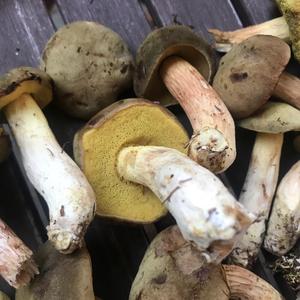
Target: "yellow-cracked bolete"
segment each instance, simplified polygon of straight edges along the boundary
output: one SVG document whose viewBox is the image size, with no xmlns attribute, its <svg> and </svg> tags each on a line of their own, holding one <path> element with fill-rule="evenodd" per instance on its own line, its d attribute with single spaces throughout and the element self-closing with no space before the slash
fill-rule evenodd
<svg viewBox="0 0 300 300">
<path fill-rule="evenodd" d="M 83 170 L 96 193 L 98 214 L 134 222 L 150 222 L 154 221 L 165 213 L 164 205 L 174 217 L 185 238 L 192 241 L 202 250 L 207 253 L 207 260 L 219 260 L 227 250 L 231 249 L 237 238 L 253 222 L 253 215 L 247 213 L 215 175 L 205 168 L 199 165 L 184 154 L 187 136 L 185 131 L 175 118 L 163 107 L 142 99 L 130 99 L 113 104 L 91 119 L 85 127 L 76 134 L 74 142 L 74 150 L 75 158 Z"/>
<path fill-rule="evenodd" d="M 47 228 L 49 238 L 59 251 L 69 253 L 81 245 L 84 234 L 95 213 L 95 195 L 90 185 L 82 172 L 72 159 L 65 153 L 56 140 L 40 107 L 46 106 L 52 99 L 52 89 L 50 77 L 43 71 L 27 67 L 12 70 L 0 79 L 0 108 L 4 108 L 4 113 L 21 152 L 21 157 L 27 176 L 33 185 L 46 201 L 49 208 L 50 224 Z"/>
<path fill-rule="evenodd" d="M 236 157 L 235 130 L 233 119 L 221 99 L 208 83 L 212 76 L 215 68 L 214 55 L 212 48 L 189 28 L 179 25 L 160 28 L 150 33 L 138 49 L 136 61 L 137 68 L 134 77 L 134 88 L 137 96 L 158 101 L 164 105 L 174 104 L 178 101 L 186 113 L 193 128 L 193 133 L 188 146 L 188 153 L 191 158 L 216 173 L 224 172 L 232 163 Z"/>
<path fill-rule="evenodd" d="M 130 87 L 132 83 L 133 65 L 133 59 L 126 44 L 117 33 L 104 26 L 94 22 L 81 21 L 69 24 L 59 29 L 51 38 L 44 49 L 42 57 L 41 68 L 50 75 L 54 82 L 54 91 L 55 97 L 54 102 L 69 115 L 83 119 L 88 119 L 101 110 L 116 100 L 120 94 Z"/>
</svg>

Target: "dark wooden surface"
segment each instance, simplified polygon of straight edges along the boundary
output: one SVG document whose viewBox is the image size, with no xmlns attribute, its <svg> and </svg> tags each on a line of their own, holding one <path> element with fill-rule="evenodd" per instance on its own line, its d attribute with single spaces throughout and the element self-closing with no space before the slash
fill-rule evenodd
<svg viewBox="0 0 300 300">
<path fill-rule="evenodd" d="M 37 66 L 44 45 L 53 32 L 65 23 L 80 20 L 90 20 L 99 22 L 113 29 L 124 38 L 133 54 L 146 35 L 154 28 L 176 23 L 189 25 L 209 41 L 212 41 L 206 29 L 214 27 L 225 30 L 230 30 L 269 19 L 279 14 L 273 0 L 163 0 L 55 0 L 33 0 L 29 1 L 9 0 L 0 0 L 0 17 L 2 21 L 0 29 L 0 53 L 2 58 L 0 66 L 1 74 L 12 68 L 23 65 Z M 96 295 L 105 300 L 118 300 L 127 299 L 131 283 L 135 275 L 148 243 L 155 234 L 173 222 L 172 218 L 168 217 L 152 226 L 142 227 L 96 219 L 90 226 L 86 239 L 93 263 L 94 287 Z M 0 184 L 4 193 L 0 208 L 0 214 L 34 250 L 45 239 L 42 223 L 46 221 L 44 216 L 37 216 L 37 207 L 38 195 L 24 179 L 17 160 L 18 155 L 17 152 L 0 168 L 1 179 Z M 72 156 L 72 142 L 74 134 L 84 123 L 68 117 L 51 105 L 45 111 L 49 123 L 61 145 Z M 236 194 L 239 194 L 247 168 L 254 136 L 246 131 L 238 130 L 238 156 L 236 161 L 227 173 L 230 182 Z M 291 143 L 293 134 L 289 134 L 284 150 L 284 157 L 281 174 L 283 174 L 299 156 L 292 150 Z M 174 107 L 173 111 L 190 131 L 190 127 L 181 109 Z M 258 264 L 256 271 L 274 284 L 267 270 Z M 291 299 L 292 295 L 286 294 Z"/>
</svg>

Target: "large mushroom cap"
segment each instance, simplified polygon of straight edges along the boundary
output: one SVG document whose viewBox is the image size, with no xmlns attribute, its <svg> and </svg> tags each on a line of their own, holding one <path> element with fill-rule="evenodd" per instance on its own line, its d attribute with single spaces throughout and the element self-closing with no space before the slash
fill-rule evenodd
<svg viewBox="0 0 300 300">
<path fill-rule="evenodd" d="M 191 64 L 209 81 L 213 75 L 215 70 L 214 50 L 201 38 L 197 35 L 188 27 L 176 25 L 161 28 L 154 31 L 149 34 L 138 49 L 136 60 L 137 69 L 134 75 L 134 89 L 137 96 L 146 98 L 152 100 L 159 100 L 162 105 L 167 105 L 176 104 L 177 102 L 169 92 L 165 86 L 159 74 L 159 68 L 163 60 L 169 56 L 176 55 L 182 57 Z"/>
<path fill-rule="evenodd" d="M 213 86 L 219 94 L 229 110 L 235 118 L 243 118 L 247 117 L 253 113 L 269 99 L 278 81 L 281 74 L 290 58 L 290 49 L 288 45 L 280 39 L 276 37 L 264 35 L 258 35 L 247 39 L 239 44 L 234 45 L 232 49 L 221 59 L 219 68 L 214 79 Z"/>
<path fill-rule="evenodd" d="M 129 221 L 146 223 L 154 221 L 166 213 L 166 210 L 157 197 L 147 187 L 123 180 L 118 176 L 116 165 L 119 152 L 123 147 L 141 145 L 164 146 L 176 149 L 182 152 L 186 153 L 185 145 L 188 141 L 187 133 L 174 116 L 162 107 L 145 100 L 139 99 L 129 99 L 115 103 L 99 113 L 89 121 L 85 127 L 76 134 L 74 142 L 74 151 L 75 159 L 82 169 L 93 188 L 96 194 L 97 202 L 97 214 L 103 216 Z"/>
<path fill-rule="evenodd" d="M 31 94 L 39 105 L 42 108 L 52 101 L 52 85 L 50 77 L 44 72 L 38 69 L 33 68 L 29 67 L 18 67 L 20 68 L 13 69 L 6 74 L 0 78 L 0 108 L 2 108 L 8 104 L 19 98 L 23 93 Z"/>
<path fill-rule="evenodd" d="M 118 34 L 114 32 L 110 29 L 97 23 L 84 21 L 72 23 L 63 27 L 56 32 L 48 42 L 43 52 L 41 66 L 52 78 L 55 84 L 55 100 L 59 107 L 72 116 L 85 119 L 89 118 L 99 111 L 115 101 L 120 94 L 129 87 L 132 81 L 133 59 L 125 43 Z"/>
</svg>

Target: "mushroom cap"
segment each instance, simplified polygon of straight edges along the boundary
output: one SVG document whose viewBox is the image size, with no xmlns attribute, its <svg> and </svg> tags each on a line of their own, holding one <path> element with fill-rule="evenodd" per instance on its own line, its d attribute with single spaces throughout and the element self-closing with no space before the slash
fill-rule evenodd
<svg viewBox="0 0 300 300">
<path fill-rule="evenodd" d="M 213 83 L 213 87 L 219 94 L 234 118 L 245 118 L 252 114 L 264 104 L 270 98 L 279 78 L 290 58 L 290 48 L 286 43 L 277 37 L 264 35 L 258 35 L 249 38 L 239 44 L 235 44 L 229 52 L 221 59 L 220 64 Z"/>
<path fill-rule="evenodd" d="M 121 220 L 142 223 L 148 223 L 156 220 L 166 214 L 167 210 L 157 197 L 147 188 L 141 185 L 125 181 L 118 175 L 116 166 L 119 152 L 123 147 L 130 146 L 144 145 L 163 146 L 173 148 L 185 153 L 187 152 L 185 146 L 188 141 L 188 136 L 184 128 L 171 113 L 162 107 L 146 100 L 138 99 L 127 99 L 115 103 L 100 112 L 91 119 L 84 128 L 79 131 L 75 136 L 74 143 L 74 154 L 76 162 L 80 165 L 87 178 L 95 192 L 97 203 L 97 209 L 96 213 L 101 216 L 115 218 Z"/>
<path fill-rule="evenodd" d="M 8 157 L 11 151 L 11 146 L 9 138 L 6 134 L 3 128 L 1 126 L 0 128 L 0 163 L 4 162 Z"/>
<path fill-rule="evenodd" d="M 240 121 L 239 124 L 240 127 L 258 132 L 273 133 L 284 133 L 290 131 L 300 131 L 300 110 L 297 109 L 290 105 L 285 103 L 275 102 L 270 101 L 260 108 L 254 115 Z"/>
<path fill-rule="evenodd" d="M 29 67 L 21 67 L 13 69 L 0 78 L 0 108 L 4 107 L 15 100 L 24 93 L 31 94 L 41 108 L 42 108 L 49 104 L 52 100 L 52 82 L 50 77 L 46 73 L 41 70 Z"/>
<path fill-rule="evenodd" d="M 136 71 L 134 75 L 134 88 L 135 92 L 138 97 L 144 97 L 151 100 L 159 100 L 161 104 L 166 106 L 178 103 L 169 92 L 165 86 L 159 74 L 159 67 L 163 60 L 169 56 L 176 55 L 180 56 L 191 64 L 209 81 L 212 77 L 215 71 L 215 56 L 214 51 L 206 41 L 196 34 L 188 27 L 180 25 L 175 25 L 161 28 L 151 32 L 146 38 L 140 46 L 137 52 L 136 61 Z"/>
<path fill-rule="evenodd" d="M 69 115 L 83 119 L 87 119 L 116 100 L 119 95 L 130 86 L 132 82 L 133 64 L 133 59 L 125 43 L 118 34 L 106 27 L 94 22 L 81 21 L 72 23 L 61 28 L 54 34 L 48 42 L 43 52 L 41 66 L 52 78 L 54 82 L 55 103 Z"/>
</svg>

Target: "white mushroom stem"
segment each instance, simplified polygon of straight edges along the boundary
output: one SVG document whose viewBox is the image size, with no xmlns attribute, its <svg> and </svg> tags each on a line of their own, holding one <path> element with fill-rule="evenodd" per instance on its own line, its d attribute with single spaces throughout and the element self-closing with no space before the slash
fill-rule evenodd
<svg viewBox="0 0 300 300">
<path fill-rule="evenodd" d="M 0 218 L 0 275 L 12 286 L 16 288 L 27 285 L 34 276 L 34 275 L 39 273 L 36 265 L 32 258 L 32 252 L 14 233 Z"/>
<path fill-rule="evenodd" d="M 227 189 L 215 175 L 205 168 L 200 166 L 195 162 L 176 150 L 163 147 L 149 146 L 138 146 L 136 147 L 127 147 L 121 150 L 118 157 L 117 168 L 119 175 L 123 178 L 130 181 L 141 184 L 150 188 L 166 207 L 176 220 L 179 228 L 184 238 L 188 241 L 194 243 L 203 254 L 205 254 L 208 262 L 214 262 L 218 263 L 229 254 L 235 242 L 254 220 L 254 216 L 250 214 L 238 203 Z"/>
<path fill-rule="evenodd" d="M 189 144 L 189 156 L 193 159 L 213 172 L 218 173 L 225 171 L 232 163 L 236 157 L 235 130 L 234 122 L 227 108 L 218 95 L 197 70 L 186 61 L 179 57 L 171 56 L 164 60 L 160 68 L 160 74 L 166 86 L 170 92 L 178 101 L 186 113 L 190 121 L 194 131 Z"/>
<path fill-rule="evenodd" d="M 276 195 L 269 220 L 267 231 L 264 242 L 264 247 L 267 251 L 280 256 L 286 254 L 295 244 L 300 236 L 300 161 L 297 161 L 283 178 L 280 183 L 277 190 Z"/>
<path fill-rule="evenodd" d="M 230 51 L 233 45 L 241 42 L 246 39 L 255 35 L 270 35 L 275 36 L 284 40 L 287 42 L 290 42 L 290 34 L 288 25 L 284 17 L 280 17 L 264 22 L 260 24 L 247 27 L 233 31 L 224 32 L 217 29 L 209 29 L 208 31 L 214 36 L 215 42 L 215 47 L 217 51 L 222 52 L 226 52 Z"/>
<path fill-rule="evenodd" d="M 90 185 L 82 172 L 69 156 L 65 153 L 56 140 L 41 110 L 31 96 L 25 94 L 5 108 L 5 114 L 21 152 L 23 164 L 30 181 L 37 190 L 45 199 L 49 208 L 50 224 L 47 229 L 49 238 L 58 250 L 65 253 L 70 253 L 81 246 L 84 234 L 95 213 L 95 195 Z"/>
<path fill-rule="evenodd" d="M 231 262 L 246 267 L 251 267 L 256 259 L 262 243 L 266 228 L 266 221 L 268 218 L 272 201 L 275 191 L 278 179 L 279 166 L 283 139 L 283 134 L 277 134 L 257 133 L 256 140 L 253 149 L 250 163 L 247 175 L 242 190 L 239 201 L 247 210 L 258 216 L 258 220 L 249 227 L 244 235 L 237 243 L 232 253 L 229 258 Z"/>
</svg>

